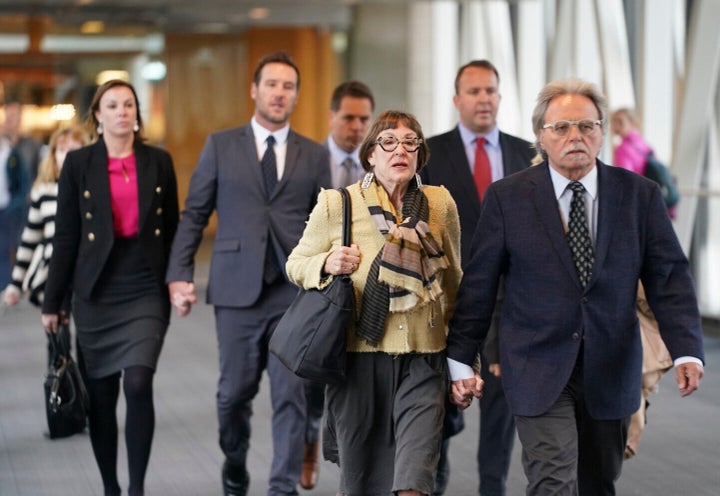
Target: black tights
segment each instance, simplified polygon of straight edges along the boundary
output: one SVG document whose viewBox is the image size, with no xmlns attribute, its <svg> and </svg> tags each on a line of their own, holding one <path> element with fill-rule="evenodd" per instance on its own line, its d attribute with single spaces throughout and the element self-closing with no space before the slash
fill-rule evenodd
<svg viewBox="0 0 720 496">
<path fill-rule="evenodd" d="M 150 454 L 155 422 L 153 399 L 153 370 L 147 367 L 136 366 L 124 369 L 123 382 L 123 389 L 126 401 L 125 437 L 127 450 L 130 486 L 129 491 L 130 496 L 142 495 L 144 491 L 144 480 Z M 118 429 L 116 411 L 119 394 L 120 372 L 100 379 L 90 379 L 86 380 L 91 404 L 89 419 L 90 436 L 94 454 L 102 477 L 105 496 L 120 495 L 120 489 L 117 476 L 117 463 Z"/>
</svg>

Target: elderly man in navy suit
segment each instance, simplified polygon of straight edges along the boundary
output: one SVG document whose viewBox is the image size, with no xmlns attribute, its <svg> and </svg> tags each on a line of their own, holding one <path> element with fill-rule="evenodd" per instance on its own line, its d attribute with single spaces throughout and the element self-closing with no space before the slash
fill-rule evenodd
<svg viewBox="0 0 720 496">
<path fill-rule="evenodd" d="M 428 164 L 421 172 L 423 182 L 433 185 L 445 185 L 457 203 L 461 226 L 461 262 L 464 268 L 469 259 L 472 237 L 480 214 L 482 197 L 488 185 L 492 182 L 529 167 L 535 155 L 532 143 L 500 131 L 497 125 L 497 115 L 501 99 L 499 88 L 499 75 L 495 66 L 488 60 L 473 60 L 459 68 L 455 80 L 455 92 L 453 102 L 459 113 L 459 124 L 449 132 L 427 139 L 431 152 Z M 477 453 L 477 464 L 481 496 L 504 496 L 515 435 L 514 419 L 510 413 L 501 383 L 496 334 L 493 329 L 483 348 L 481 355 L 481 374 L 485 382 L 480 403 L 480 432 Z M 433 496 L 443 495 L 449 478 L 448 448 L 450 436 L 460 431 L 463 426 L 462 413 L 454 406 L 448 405 L 445 422 L 445 434 Z"/>
<path fill-rule="evenodd" d="M 642 360 L 641 338 L 635 308 L 638 280 L 642 281 L 663 338 L 673 358 L 680 395 L 687 396 L 698 388 L 702 377 L 704 356 L 699 312 L 689 266 L 671 224 L 658 186 L 645 178 L 602 163 L 597 157 L 605 138 L 607 101 L 595 86 L 579 79 L 551 82 L 541 91 L 532 117 L 537 147 L 547 156 L 546 162 L 489 185 L 448 335 L 448 360 L 452 381 L 452 400 L 463 409 L 482 391 L 481 379 L 471 366 L 490 326 L 499 281 L 504 276 L 505 292 L 499 330 L 499 344 L 503 383 L 523 449 L 523 465 L 528 482 L 527 495 L 613 495 L 621 470 L 629 419 L 640 403 Z"/>
<path fill-rule="evenodd" d="M 272 432 L 274 453 L 267 495 L 296 495 L 301 472 L 306 413 L 304 381 L 292 374 L 275 356 L 268 353 L 268 341 L 277 323 L 298 291 L 287 279 L 284 270 L 287 255 L 298 242 L 321 187 L 330 187 L 327 149 L 289 129 L 289 119 L 298 98 L 299 72 L 294 62 L 282 51 L 262 58 L 255 72 L 250 92 L 255 104 L 254 116 L 248 125 L 214 133 L 209 136 L 192 177 L 186 203 L 173 245 L 167 275 L 171 300 L 183 317 L 197 300 L 193 281 L 194 257 L 211 213 L 217 211 L 218 223 L 211 264 L 207 301 L 214 305 L 220 365 L 217 399 L 220 445 L 225 457 L 222 473 L 223 488 L 226 495 L 246 495 L 249 483 L 246 461 L 249 447 L 252 401 L 257 393 L 263 369 L 267 368 L 273 405 Z"/>
</svg>

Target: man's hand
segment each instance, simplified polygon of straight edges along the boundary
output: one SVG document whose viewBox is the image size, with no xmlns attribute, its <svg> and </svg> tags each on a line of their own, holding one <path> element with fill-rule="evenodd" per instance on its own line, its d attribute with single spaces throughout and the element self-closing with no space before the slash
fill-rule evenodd
<svg viewBox="0 0 720 496">
<path fill-rule="evenodd" d="M 680 394 L 683 397 L 688 396 L 698 389 L 704 373 L 703 367 L 696 363 L 691 362 L 681 364 L 676 367 L 676 378 Z"/>
<path fill-rule="evenodd" d="M 182 317 L 186 316 L 190 313 L 192 305 L 197 303 L 197 298 L 195 294 L 195 288 L 194 283 L 185 281 L 173 281 L 168 284 L 169 295 L 172 305 L 176 308 L 178 316 Z"/>
<path fill-rule="evenodd" d="M 465 409 L 470 406 L 474 397 L 480 398 L 482 395 L 482 388 L 484 383 L 479 374 L 476 373 L 473 378 L 457 380 L 452 382 L 450 396 L 450 400 L 461 409 Z"/>
<path fill-rule="evenodd" d="M 498 363 L 492 363 L 494 364 L 489 364 L 488 368 L 491 373 L 496 377 L 499 378 L 501 377 L 501 365 Z"/>
<path fill-rule="evenodd" d="M 59 318 L 58 314 L 42 314 L 41 318 L 43 327 L 47 333 L 57 333 L 58 329 L 58 324 Z"/>
</svg>

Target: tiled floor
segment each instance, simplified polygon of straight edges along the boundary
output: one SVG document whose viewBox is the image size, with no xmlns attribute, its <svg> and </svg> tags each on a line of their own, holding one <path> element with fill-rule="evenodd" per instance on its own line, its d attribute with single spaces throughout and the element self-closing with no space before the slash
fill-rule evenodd
<svg viewBox="0 0 720 496">
<path fill-rule="evenodd" d="M 43 435 L 46 430 L 42 389 L 45 346 L 38 310 L 24 303 L 0 314 L 0 496 L 84 495 L 102 495 L 102 488 L 87 434 L 53 442 Z M 155 387 L 157 425 L 146 485 L 147 495 L 221 495 L 219 471 L 222 456 L 218 446 L 214 403 L 217 374 L 217 355 L 212 308 L 200 303 L 187 319 L 173 318 L 160 361 Z M 627 463 L 618 486 L 619 495 L 719 495 L 720 488 L 720 338 L 708 338 L 706 342 L 707 364 L 702 390 L 685 400 L 677 394 L 672 374 L 662 379 L 660 392 L 652 397 L 648 426 L 637 458 Z M 466 416 L 467 429 L 452 441 L 450 450 L 452 473 L 447 495 L 477 495 L 475 458 L 478 418 L 477 410 L 474 406 Z M 265 381 L 256 400 L 249 468 L 252 479 L 250 490 L 252 496 L 264 496 L 271 457 L 269 429 L 270 407 L 267 385 Z M 316 489 L 301 494 L 334 495 L 337 488 L 338 470 L 326 462 L 321 469 L 320 483 Z M 525 481 L 519 460 L 520 451 L 517 443 L 508 483 L 508 495 L 523 495 Z M 122 486 L 127 487 L 125 451 L 121 440 L 119 459 L 119 472 Z M 124 401 L 121 397 L 117 417 L 124 423 Z"/>
</svg>

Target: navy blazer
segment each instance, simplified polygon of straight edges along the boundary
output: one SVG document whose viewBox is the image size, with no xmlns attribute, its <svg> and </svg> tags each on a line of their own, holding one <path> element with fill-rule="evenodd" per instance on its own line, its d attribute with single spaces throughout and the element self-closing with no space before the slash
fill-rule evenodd
<svg viewBox="0 0 720 496">
<path fill-rule="evenodd" d="M 449 132 L 429 138 L 427 142 L 430 149 L 430 157 L 427 165 L 421 172 L 421 178 L 425 184 L 436 185 L 444 185 L 450 192 L 457 204 L 461 227 L 461 262 L 464 267 L 469 259 L 472 237 L 480 215 L 481 207 L 471 170 L 459 130 L 455 128 Z M 506 177 L 530 166 L 532 159 L 536 153 L 531 143 L 515 136 L 500 132 L 499 141 L 502 152 L 504 176 Z"/>
<path fill-rule="evenodd" d="M 43 313 L 57 313 L 69 287 L 84 299 L 89 299 L 110 254 L 114 241 L 114 235 L 108 167 L 108 154 L 103 138 L 93 144 L 67 154 L 59 179 L 57 209 L 55 220 L 56 229 L 53 241 L 53 255 L 51 259 L 43 304 Z M 179 213 L 176 180 L 172 159 L 166 151 L 137 141 L 133 145 L 137 170 L 139 213 L 139 239 L 148 262 L 160 285 L 164 286 L 164 279 L 170 248 L 177 225 Z"/>
<path fill-rule="evenodd" d="M 265 188 L 252 127 L 247 125 L 213 133 L 207 139 L 190 182 L 189 191 L 173 245 L 166 281 L 193 281 L 194 257 L 211 213 L 216 210 L 218 215 L 217 230 L 213 248 L 207 296 L 208 304 L 240 308 L 254 305 L 262 293 L 264 263 L 268 242 L 272 243 L 283 272 L 288 255 L 298 242 L 321 188 L 330 186 L 330 178 L 328 152 L 319 144 L 292 131 L 288 134 L 287 151 L 284 172 L 276 186 L 270 200 L 266 199 Z"/>
<path fill-rule="evenodd" d="M 545 413 L 566 386 L 581 349 L 587 411 L 597 420 L 626 418 L 638 409 L 641 389 L 642 349 L 636 309 L 638 279 L 642 281 L 665 342 L 673 358 L 690 355 L 704 360 L 699 312 L 689 265 L 678 241 L 659 190 L 656 184 L 634 173 L 598 162 L 598 212 L 594 267 L 587 288 L 581 288 L 565 235 L 547 162 L 495 182 L 489 187 L 473 242 L 472 255 L 462 281 L 448 338 L 447 357 L 471 365 L 490 324 L 500 275 L 505 276 L 505 295 L 499 332 L 503 386 L 513 414 L 531 417 Z"/>
</svg>

